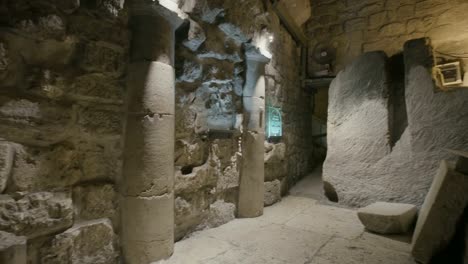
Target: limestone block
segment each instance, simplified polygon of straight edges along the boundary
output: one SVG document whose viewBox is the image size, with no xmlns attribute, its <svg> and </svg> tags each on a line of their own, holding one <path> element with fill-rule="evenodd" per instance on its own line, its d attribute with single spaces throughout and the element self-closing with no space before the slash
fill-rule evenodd
<svg viewBox="0 0 468 264">
<path fill-rule="evenodd" d="M 5 190 L 10 176 L 13 164 L 15 153 L 15 151 L 13 147 L 5 141 L 1 141 L 1 138 L 0 141 L 0 195 Z"/>
<path fill-rule="evenodd" d="M 122 47 L 115 44 L 102 41 L 95 42 L 88 42 L 84 48 L 84 53 L 81 57 L 80 64 L 81 68 L 89 72 L 106 72 L 112 74 L 116 76 L 120 76 L 123 72 L 125 68 L 124 61 L 125 61 L 124 56 L 125 51 Z"/>
<path fill-rule="evenodd" d="M 126 144 L 124 152 L 123 181 L 123 191 L 125 195 L 140 196 L 149 196 L 161 195 L 172 190 L 174 182 L 174 141 L 169 139 L 174 138 L 174 116 L 170 115 L 161 115 L 155 114 L 154 116 L 138 114 L 140 115 L 131 116 L 127 119 Z"/>
<path fill-rule="evenodd" d="M 216 186 L 217 182 L 217 175 L 214 168 L 208 162 L 200 167 L 188 168 L 192 170 L 187 172 L 179 170 L 175 173 L 175 185 L 174 189 L 177 195 L 182 194 L 195 193 L 199 190 L 205 188 L 212 188 Z"/>
<path fill-rule="evenodd" d="M 54 38 L 63 39 L 65 35 L 65 31 L 66 27 L 65 22 L 62 18 L 56 15 L 49 15 L 47 16 L 43 16 L 38 18 L 36 23 L 31 20 L 23 20 L 18 23 L 17 26 L 22 32 L 28 33 L 32 37 L 39 38 L 37 39 Z"/>
<path fill-rule="evenodd" d="M 121 226 L 126 228 L 122 228 L 121 242 L 126 263 L 150 263 L 169 256 L 173 253 L 174 233 L 174 202 L 173 193 L 161 196 L 147 197 L 123 197 L 121 202 L 122 218 Z"/>
<path fill-rule="evenodd" d="M 264 204 L 265 206 L 269 206 L 274 204 L 281 200 L 281 183 L 279 180 L 275 180 L 270 182 L 265 182 L 265 189 Z"/>
<path fill-rule="evenodd" d="M 421 208 L 412 241 L 412 256 L 419 262 L 425 264 L 429 262 L 434 254 L 444 249 L 452 239 L 456 231 L 457 223 L 462 215 L 468 203 L 468 176 L 455 171 L 455 165 L 446 161 L 442 161 L 438 171 L 434 178 L 432 185 Z"/>
<path fill-rule="evenodd" d="M 18 236 L 11 234 L 6 232 L 0 231 L 0 263 L 5 264 L 27 264 L 27 241 L 26 237 Z"/>
<path fill-rule="evenodd" d="M 70 227 L 73 223 L 73 213 L 71 196 L 67 193 L 57 193 L 42 192 L 38 193 L 33 193 L 13 198 L 12 196 L 6 195 L 0 195 L 0 214 L 3 216 L 0 219 L 0 230 L 4 230 L 19 235 L 23 235 L 29 238 L 33 238 L 58 232 Z"/>
<path fill-rule="evenodd" d="M 29 38 L 15 33 L 3 31 L 0 36 L 7 45 L 12 54 L 17 53 L 21 54 L 21 58 L 29 65 L 41 65 L 49 67 L 56 66 L 61 66 L 69 64 L 73 60 L 78 44 L 78 40 L 74 37 L 67 37 L 62 41 L 51 39 L 41 40 L 37 40 L 33 38 Z"/>
<path fill-rule="evenodd" d="M 104 105 L 98 105 L 100 106 L 86 107 L 77 107 L 76 109 L 78 117 L 77 123 L 81 126 L 83 130 L 89 133 L 110 134 L 114 134 L 120 135 L 122 132 L 122 115 L 120 106 Z"/>
<path fill-rule="evenodd" d="M 98 102 L 115 102 L 122 103 L 124 96 L 123 97 L 124 89 L 117 79 L 109 75 L 100 73 L 93 73 L 80 76 L 75 79 L 69 90 L 65 92 L 70 94 L 78 100 Z"/>
<path fill-rule="evenodd" d="M 382 234 L 400 234 L 407 233 L 411 229 L 416 217 L 417 211 L 417 207 L 413 205 L 407 204 L 377 202 L 363 208 L 360 208 L 358 212 L 358 216 L 364 226 L 371 231 Z"/>
<path fill-rule="evenodd" d="M 406 33 L 406 26 L 404 23 L 394 22 L 395 23 L 390 23 L 383 26 L 379 29 L 380 35 L 384 37 L 393 36 L 397 36 Z"/>
<path fill-rule="evenodd" d="M 127 85 L 128 93 L 127 97 L 128 111 L 134 114 L 142 114 L 146 113 L 151 114 L 169 114 L 173 115 L 175 111 L 174 105 L 175 99 L 175 89 L 174 85 L 175 81 L 175 75 L 173 67 L 167 64 L 156 62 L 139 62 L 135 63 L 131 63 L 129 67 L 128 80 Z"/>
<path fill-rule="evenodd" d="M 183 45 L 189 49 L 194 52 L 198 50 L 200 46 L 204 43 L 206 39 L 206 35 L 203 28 L 196 22 L 192 20 L 190 20 L 189 30 L 188 34 L 188 38 L 184 41 L 183 40 Z"/>
<path fill-rule="evenodd" d="M 224 200 L 218 200 L 209 206 L 209 213 L 207 217 L 199 227 L 200 228 L 214 228 L 220 226 L 229 222 L 235 219 L 235 214 L 236 206 L 232 203 L 225 202 Z"/>
<path fill-rule="evenodd" d="M 78 186 L 73 189 L 73 195 L 75 219 L 88 221 L 93 219 L 108 218 L 115 221 L 118 198 L 116 193 L 112 184 L 105 184 L 103 185 L 90 185 Z"/>
<path fill-rule="evenodd" d="M 264 141 L 265 137 L 264 133 L 258 133 L 246 131 L 243 136 L 242 163 L 241 168 L 239 190 L 238 215 L 240 217 L 256 217 L 263 214 L 264 196 Z"/>
<path fill-rule="evenodd" d="M 264 158 L 265 166 L 265 181 L 271 181 L 285 177 L 287 174 L 286 151 L 286 146 L 284 143 L 274 144 L 265 143 L 265 154 Z"/>
<path fill-rule="evenodd" d="M 111 222 L 107 219 L 101 219 L 77 224 L 63 233 L 56 235 L 50 248 L 43 249 L 41 253 L 42 257 L 42 263 L 59 264 L 63 263 L 80 264 L 114 264 L 118 263 L 118 258 L 117 237 L 113 230 Z"/>
</svg>

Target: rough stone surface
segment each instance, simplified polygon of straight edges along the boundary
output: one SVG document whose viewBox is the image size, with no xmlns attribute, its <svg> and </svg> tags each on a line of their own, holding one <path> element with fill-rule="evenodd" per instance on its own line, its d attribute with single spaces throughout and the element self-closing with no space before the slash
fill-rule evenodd
<svg viewBox="0 0 468 264">
<path fill-rule="evenodd" d="M 0 262 L 3 264 L 27 264 L 27 250 L 26 237 L 16 236 L 12 234 L 6 232 L 0 231 Z"/>
<path fill-rule="evenodd" d="M 281 200 L 281 183 L 279 180 L 275 180 L 271 182 L 265 182 L 265 187 L 264 204 L 265 206 L 269 206 L 276 203 Z"/>
<path fill-rule="evenodd" d="M 384 82 L 390 74 L 386 68 L 387 61 L 382 53 L 369 53 L 365 54 L 339 74 L 329 89 L 330 98 L 328 128 L 328 140 L 329 144 L 327 158 L 324 165 L 324 180 L 335 190 L 339 201 L 352 206 L 365 206 L 373 202 L 382 201 L 414 204 L 418 206 L 422 204 L 437 169 L 438 163 L 443 159 L 454 159 L 455 155 L 443 150 L 447 148 L 454 149 L 468 149 L 467 123 L 458 121 L 468 114 L 468 110 L 465 106 L 468 99 L 468 90 L 460 89 L 450 92 L 439 92 L 435 89 L 429 69 L 432 65 L 432 53 L 427 39 L 417 39 L 406 43 L 404 49 L 404 65 L 405 69 L 404 80 L 400 80 L 391 78 Z M 406 107 L 400 116 L 407 120 L 406 125 L 393 116 L 400 110 L 394 110 L 392 105 L 396 105 L 401 99 Z M 403 81 L 405 85 L 405 92 L 398 96 L 390 92 L 395 88 L 394 83 Z M 380 54 L 378 61 L 374 60 L 375 65 L 370 68 L 371 57 L 376 57 Z M 400 134 L 394 132 L 398 126 Z"/>
<path fill-rule="evenodd" d="M 52 240 L 50 249 L 43 249 L 41 263 L 52 263 L 57 264 L 61 263 L 84 264 L 114 264 L 118 263 L 117 242 L 117 238 L 113 230 L 111 222 L 107 219 L 101 219 L 77 224 L 64 232 L 58 235 Z"/>
<path fill-rule="evenodd" d="M 417 212 L 417 207 L 413 205 L 381 202 L 377 202 L 358 210 L 358 216 L 363 225 L 369 230 L 381 234 L 404 234 L 411 230 L 416 218 Z"/>
<path fill-rule="evenodd" d="M 287 174 L 287 165 L 285 161 L 286 157 L 286 145 L 283 143 L 275 144 L 265 143 L 265 153 L 264 157 L 265 167 L 265 181 L 271 181 L 284 178 Z"/>
<path fill-rule="evenodd" d="M 339 1 L 319 0 L 311 2 L 311 8 L 314 14 L 303 26 L 304 30 L 311 40 L 310 44 L 311 52 L 317 43 L 324 41 L 337 48 L 337 57 L 333 64 L 334 72 L 338 73 L 360 55 L 365 52 L 383 50 L 390 56 L 401 52 L 404 43 L 409 40 L 424 37 L 431 38 L 436 48 L 449 53 L 465 53 L 468 34 L 465 30 L 459 30 L 466 21 L 466 13 L 468 9 L 468 3 L 462 0 L 447 2 L 437 0 L 417 1 L 378 1 L 370 0 L 356 1 L 352 4 L 344 4 L 352 1 Z M 309 65 L 309 74 L 325 69 L 323 65 L 316 64 L 312 59 Z"/>
<path fill-rule="evenodd" d="M 468 204 L 468 195 L 466 191 L 468 187 L 468 176 L 455 171 L 455 165 L 446 161 L 442 161 L 424 203 L 421 208 L 412 241 L 412 254 L 417 261 L 423 263 L 429 263 L 432 257 L 446 247 L 453 237 L 456 231 L 457 224 L 462 215 L 465 208 Z"/>
<path fill-rule="evenodd" d="M 70 195 L 66 193 L 57 193 L 42 192 L 23 195 L 19 193 L 14 196 L 4 195 L 0 195 L 0 210 L 2 217 L 0 220 L 0 229 L 19 235 L 26 236 L 30 238 L 52 234 L 66 229 L 73 224 L 73 216 L 72 201 Z"/>
<path fill-rule="evenodd" d="M 6 188 L 11 172 L 14 160 L 14 150 L 12 146 L 6 142 L 1 142 L 0 140 L 0 194 L 3 193 Z"/>
<path fill-rule="evenodd" d="M 68 228 L 81 222 L 107 217 L 115 221 L 115 213 L 118 208 L 115 197 L 116 182 L 121 174 L 122 136 L 122 106 L 124 101 L 125 71 L 127 62 L 129 43 L 129 26 L 127 22 L 128 13 L 121 0 L 80 1 L 76 0 L 53 0 L 37 1 L 20 0 L 1 2 L 0 7 L 0 80 L 0 187 L 0 230 L 28 237 L 27 262 L 33 264 L 42 263 L 40 251 L 51 252 L 52 241 Z M 89 232 L 82 232 L 78 236 L 87 241 L 86 249 L 96 253 L 101 246 Z M 54 263 L 103 263 L 96 260 L 71 258 L 67 256 Z M 114 236 L 102 236 L 102 239 L 118 239 Z"/>
</svg>

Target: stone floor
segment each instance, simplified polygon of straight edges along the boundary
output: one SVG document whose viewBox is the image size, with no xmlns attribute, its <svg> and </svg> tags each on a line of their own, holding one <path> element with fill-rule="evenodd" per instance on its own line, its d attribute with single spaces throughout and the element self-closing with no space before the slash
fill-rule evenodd
<svg viewBox="0 0 468 264">
<path fill-rule="evenodd" d="M 253 219 L 237 219 L 217 228 L 202 231 L 195 233 L 188 238 L 176 243 L 174 254 L 169 260 L 158 262 L 168 264 L 296 264 L 404 264 L 415 263 L 411 258 L 409 253 L 410 247 L 405 237 L 393 238 L 383 237 L 365 232 L 354 210 L 327 205 L 315 199 L 290 195 L 271 207 L 265 208 L 264 216 Z M 299 194 L 293 190 L 292 193 Z"/>
</svg>

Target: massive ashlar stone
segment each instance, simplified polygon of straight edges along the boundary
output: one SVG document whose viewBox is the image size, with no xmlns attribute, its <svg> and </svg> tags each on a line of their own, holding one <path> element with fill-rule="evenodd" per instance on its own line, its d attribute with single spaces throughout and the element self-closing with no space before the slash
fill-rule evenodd
<svg viewBox="0 0 468 264">
<path fill-rule="evenodd" d="M 413 205 L 407 204 L 390 203 L 382 202 L 378 202 L 358 210 L 358 217 L 366 228 L 371 231 L 382 234 L 398 234 L 407 233 L 411 228 L 415 220 L 417 212 L 417 207 Z"/>
<path fill-rule="evenodd" d="M 417 261 L 424 264 L 429 263 L 433 256 L 448 246 L 456 231 L 457 224 L 464 211 L 468 203 L 468 176 L 458 172 L 455 169 L 455 165 L 446 161 L 442 161 L 431 187 L 421 208 L 412 241 L 412 254 Z"/>
<path fill-rule="evenodd" d="M 0 231 L 0 263 L 5 264 L 27 264 L 27 250 L 26 237 L 16 236 L 12 234 L 6 232 Z"/>
</svg>

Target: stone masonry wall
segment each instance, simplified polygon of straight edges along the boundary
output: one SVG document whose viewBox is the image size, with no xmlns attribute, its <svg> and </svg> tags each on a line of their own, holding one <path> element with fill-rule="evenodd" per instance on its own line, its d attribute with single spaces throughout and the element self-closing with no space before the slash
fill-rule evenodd
<svg viewBox="0 0 468 264">
<path fill-rule="evenodd" d="M 281 197 L 281 188 L 286 191 L 288 185 L 306 173 L 309 167 L 309 158 L 310 147 L 307 143 L 309 128 L 308 107 L 310 100 L 301 89 L 299 78 L 299 55 L 297 46 L 287 31 L 280 25 L 279 20 L 265 1 L 254 0 L 242 1 L 186 1 L 180 2 L 179 7 L 189 15 L 189 22 L 178 31 L 176 55 L 176 184 L 176 240 L 195 230 L 217 226 L 231 220 L 235 217 L 238 192 L 240 164 L 242 158 L 240 141 L 241 131 L 239 125 L 242 112 L 242 91 L 246 74 L 244 47 L 250 43 L 263 48 L 273 54 L 271 62 L 266 66 L 267 86 L 266 104 L 283 108 L 284 137 L 279 144 L 266 144 L 265 165 L 266 192 L 264 204 L 269 205 L 278 201 Z"/>
<path fill-rule="evenodd" d="M 311 62 L 309 69 L 311 75 L 323 67 L 312 62 L 312 54 L 314 46 L 320 42 L 325 42 L 337 48 L 337 59 L 334 66 L 336 73 L 364 52 L 381 50 L 386 52 L 389 57 L 402 51 L 403 44 L 408 40 L 424 37 L 429 37 L 434 48 L 442 52 L 465 54 L 468 48 L 467 42 L 468 34 L 466 27 L 468 7 L 468 2 L 460 0 L 327 0 L 312 1 L 312 17 L 304 26 L 304 30 L 311 40 L 309 57 Z"/>
<path fill-rule="evenodd" d="M 118 263 L 118 240 L 114 230 L 118 228 L 118 198 L 116 194 L 116 181 L 120 173 L 121 137 L 121 107 L 123 100 L 125 71 L 127 58 L 128 36 L 126 17 L 121 1 L 107 0 L 100 1 L 46 0 L 40 1 L 1 1 L 0 7 L 0 230 L 28 237 L 28 263 Z"/>
</svg>

